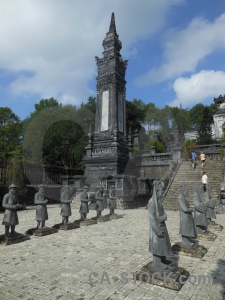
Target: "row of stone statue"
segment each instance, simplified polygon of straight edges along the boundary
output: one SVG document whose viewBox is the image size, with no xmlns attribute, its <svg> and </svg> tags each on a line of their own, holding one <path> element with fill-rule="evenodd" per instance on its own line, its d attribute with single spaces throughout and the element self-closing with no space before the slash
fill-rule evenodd
<svg viewBox="0 0 225 300">
<path fill-rule="evenodd" d="M 103 187 L 101 186 L 98 187 L 96 192 L 88 197 L 88 186 L 85 185 L 82 192 L 80 194 L 80 199 L 81 203 L 80 208 L 81 221 L 87 220 L 86 219 L 89 209 L 96 210 L 97 214 L 97 218 L 101 218 L 101 214 L 105 207 L 109 207 L 110 212 L 110 216 L 114 216 L 114 210 L 116 206 L 115 187 L 116 186 L 112 186 L 110 190 L 103 195 Z M 21 207 L 18 201 L 17 192 L 17 187 L 14 183 L 9 186 L 9 192 L 4 196 L 3 200 L 2 205 L 5 211 L 2 224 L 5 225 L 5 236 L 8 236 L 10 228 L 11 226 L 11 235 L 15 235 L 15 226 L 19 224 L 18 216 L 16 211 Z M 48 220 L 47 204 L 48 202 L 44 194 L 44 185 L 38 185 L 39 191 L 35 195 L 34 202 L 37 206 L 36 207 L 36 213 L 37 229 L 46 228 L 45 221 Z M 60 200 L 61 212 L 62 220 L 62 224 L 69 224 L 69 218 L 71 215 L 71 207 L 70 205 L 72 201 L 70 193 L 70 186 L 67 185 L 62 187 L 61 191 Z"/>
<path fill-rule="evenodd" d="M 183 184 L 180 187 L 179 203 L 180 207 L 180 233 L 182 237 L 181 247 L 192 249 L 197 245 L 196 237 L 198 238 L 199 234 L 204 235 L 209 234 L 208 225 L 217 225 L 211 219 L 216 217 L 214 209 L 216 201 L 211 198 L 211 188 L 209 185 L 205 193 L 204 193 L 201 185 L 197 185 L 194 193 L 193 200 L 195 208 L 194 218 L 192 214 L 193 210 L 189 204 L 187 185 Z M 173 260 L 168 261 L 167 257 L 173 257 L 174 255 L 171 245 L 170 240 L 165 221 L 168 219 L 162 204 L 163 194 L 163 187 L 160 181 L 155 181 L 154 183 L 153 194 L 148 204 L 148 210 L 150 225 L 149 250 L 153 255 L 153 260 L 151 268 L 155 271 L 160 272 L 167 270 L 171 271 L 173 268 Z"/>
</svg>

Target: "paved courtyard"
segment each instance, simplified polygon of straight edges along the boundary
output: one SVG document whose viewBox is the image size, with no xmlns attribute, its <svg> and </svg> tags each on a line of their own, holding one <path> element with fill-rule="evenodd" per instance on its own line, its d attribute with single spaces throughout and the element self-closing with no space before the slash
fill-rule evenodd
<svg viewBox="0 0 225 300">
<path fill-rule="evenodd" d="M 201 244 L 208 248 L 208 253 L 201 259 L 180 256 L 179 265 L 187 269 L 191 275 L 210 275 L 213 279 L 213 283 L 203 282 L 192 283 L 187 281 L 179 292 L 148 284 L 134 282 L 131 272 L 137 271 L 151 260 L 151 255 L 148 251 L 148 242 L 149 226 L 146 208 L 135 209 L 116 212 L 125 216 L 120 219 L 67 231 L 59 231 L 58 233 L 42 237 L 32 237 L 23 243 L 0 247 L 1 255 L 0 300 L 11 299 L 44 299 L 107 300 L 169 299 L 182 300 L 186 299 L 197 300 L 213 299 L 218 300 L 223 299 L 223 289 L 225 285 L 225 229 L 219 233 L 217 238 L 214 242 L 202 241 Z M 36 226 L 34 207 L 29 206 L 27 210 L 18 212 L 20 224 L 15 229 L 22 234 L 28 229 Z M 167 211 L 168 218 L 167 225 L 172 245 L 179 240 L 179 212 Z M 58 205 L 48 205 L 49 220 L 45 223 L 49 227 L 61 222 L 60 209 Z M 217 215 L 217 222 L 225 227 L 225 215 Z M 78 210 L 73 210 L 72 220 L 79 219 Z M 122 272 L 128 273 L 127 280 L 121 277 Z M 96 216 L 93 210 L 88 216 Z M 5 231 L 2 225 L 0 234 Z M 94 277 L 93 272 L 97 272 Z"/>
</svg>

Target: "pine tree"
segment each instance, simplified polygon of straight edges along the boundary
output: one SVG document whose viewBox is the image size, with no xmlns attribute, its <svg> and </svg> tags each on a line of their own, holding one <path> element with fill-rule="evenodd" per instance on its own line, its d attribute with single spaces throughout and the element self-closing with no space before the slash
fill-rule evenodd
<svg viewBox="0 0 225 300">
<path fill-rule="evenodd" d="M 212 130 L 211 126 L 213 122 L 213 119 L 212 114 L 209 108 L 209 107 L 206 106 L 204 109 L 203 113 L 203 117 L 201 122 L 198 126 L 197 131 L 198 134 L 197 139 L 197 143 L 200 144 L 204 145 L 205 144 L 209 144 L 213 143 L 212 134 Z"/>
</svg>

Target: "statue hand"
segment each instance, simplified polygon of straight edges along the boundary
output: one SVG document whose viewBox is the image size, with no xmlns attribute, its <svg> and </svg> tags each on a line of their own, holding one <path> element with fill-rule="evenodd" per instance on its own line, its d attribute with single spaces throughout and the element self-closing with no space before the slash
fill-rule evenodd
<svg viewBox="0 0 225 300">
<path fill-rule="evenodd" d="M 190 208 L 189 207 L 188 212 L 193 212 L 193 210 L 194 209 Z"/>
<path fill-rule="evenodd" d="M 158 230 L 156 233 L 157 236 L 160 237 L 164 237 L 164 232 L 162 230 Z"/>
<path fill-rule="evenodd" d="M 157 218 L 159 222 L 163 222 L 167 220 L 167 216 L 165 214 L 161 216 L 158 216 Z"/>
</svg>

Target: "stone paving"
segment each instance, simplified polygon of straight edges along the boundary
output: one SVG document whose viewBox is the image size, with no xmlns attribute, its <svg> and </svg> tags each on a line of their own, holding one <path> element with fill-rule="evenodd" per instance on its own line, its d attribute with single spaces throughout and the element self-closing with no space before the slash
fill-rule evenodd
<svg viewBox="0 0 225 300">
<path fill-rule="evenodd" d="M 0 300 L 22 299 L 49 300 L 55 299 L 96 300 L 146 300 L 150 299 L 201 300 L 216 300 L 225 299 L 223 295 L 225 284 L 225 229 L 218 233 L 218 238 L 213 242 L 201 240 L 201 244 L 208 248 L 208 252 L 202 259 L 180 256 L 179 265 L 187 269 L 191 275 L 210 275 L 212 279 L 211 283 L 199 281 L 194 283 L 196 277 L 192 277 L 192 283 L 187 281 L 179 292 L 148 284 L 134 282 L 132 272 L 137 271 L 151 260 L 151 255 L 148 251 L 148 244 L 149 226 L 146 208 L 131 210 L 117 210 L 116 212 L 125 216 L 121 219 L 111 221 L 67 231 L 60 231 L 55 234 L 39 237 L 32 236 L 30 240 L 17 244 L 6 246 L 0 245 L 1 257 Z M 28 229 L 36 226 L 34 207 L 29 206 L 27 210 L 18 212 L 20 224 L 15 229 L 22 234 Z M 173 211 L 167 211 L 168 218 L 167 225 L 172 245 L 180 240 L 179 233 L 179 212 Z M 61 221 L 60 208 L 56 205 L 48 205 L 49 220 L 45 224 L 50 227 Z M 217 223 L 225 226 L 225 215 L 217 215 Z M 79 218 L 78 210 L 73 210 L 72 221 Z M 126 278 L 120 276 L 123 271 L 129 274 Z M 96 216 L 95 212 L 91 211 L 89 217 Z M 4 226 L 2 226 L 0 233 L 4 232 Z M 109 210 L 105 210 L 103 214 L 107 214 Z"/>
</svg>

